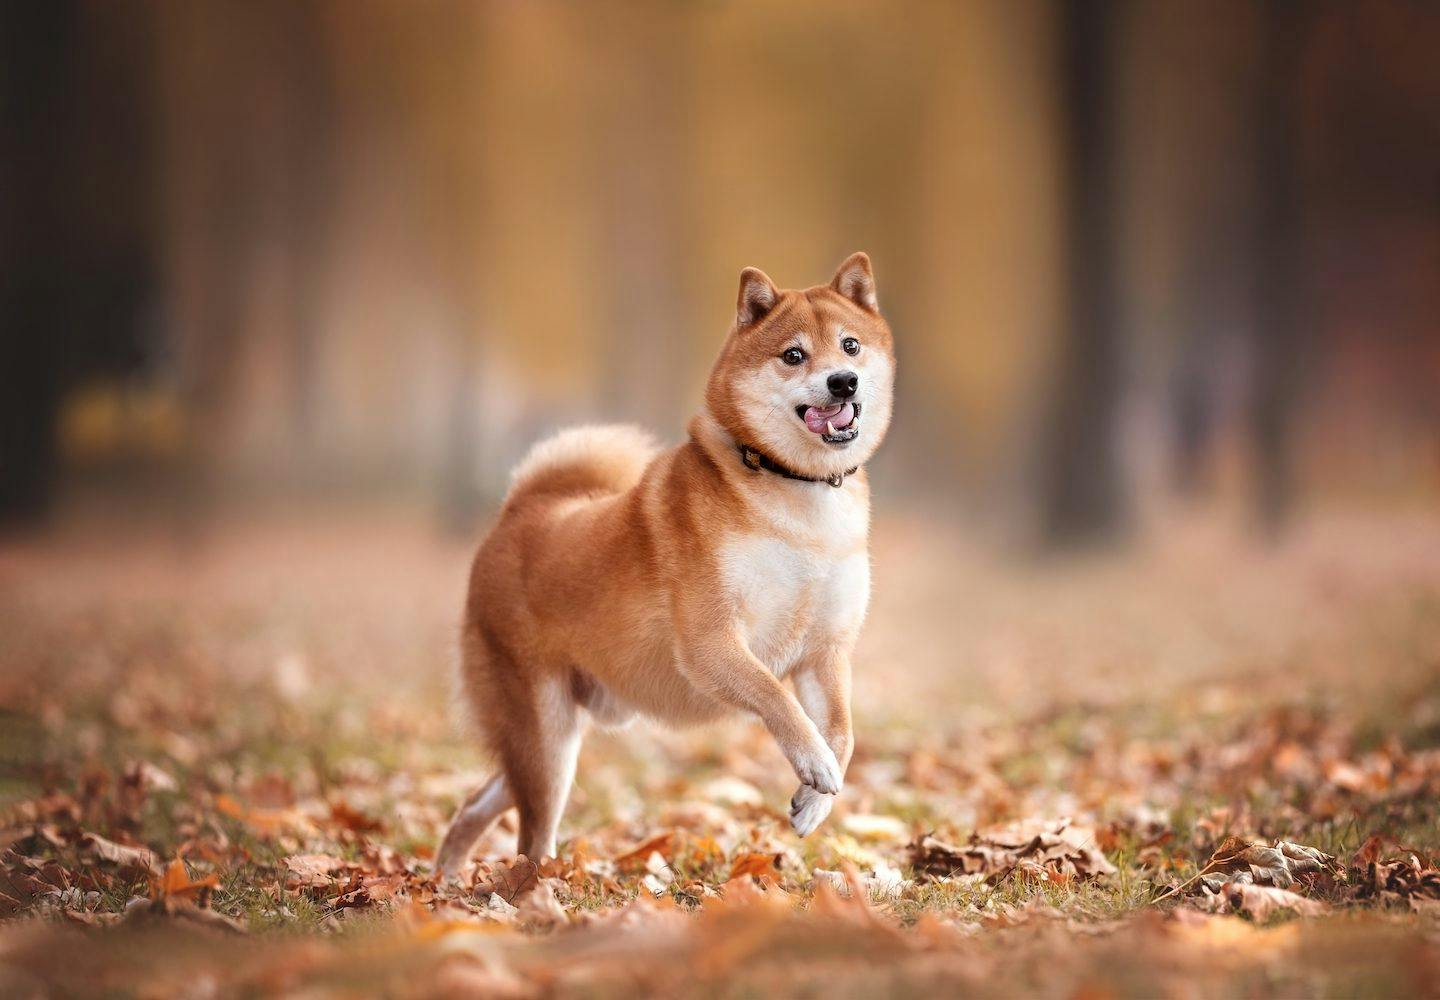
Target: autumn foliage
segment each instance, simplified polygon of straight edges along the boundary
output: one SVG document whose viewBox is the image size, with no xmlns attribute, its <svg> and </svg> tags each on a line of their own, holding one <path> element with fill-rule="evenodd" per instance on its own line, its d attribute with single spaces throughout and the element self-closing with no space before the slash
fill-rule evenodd
<svg viewBox="0 0 1440 1000">
<path fill-rule="evenodd" d="M 71 541 L 13 550 L 0 572 L 7 774 L 0 834 L 0 992 L 171 994 L 202 982 L 211 993 L 571 994 L 972 992 L 987 995 L 1427 994 L 1440 967 L 1434 936 L 1440 911 L 1440 688 L 1440 560 L 1429 560 L 1440 535 L 1353 524 L 1260 561 L 1188 535 L 1147 556 L 1041 570 L 987 563 L 983 554 L 893 520 L 877 530 L 877 606 L 857 664 L 857 756 L 834 816 L 810 839 L 795 839 L 784 816 L 791 777 L 761 729 L 741 722 L 683 735 L 639 729 L 587 744 L 558 859 L 516 858 L 510 819 L 487 837 L 457 884 L 436 884 L 429 867 L 448 814 L 487 764 L 448 715 L 447 659 L 465 551 L 386 521 L 245 530 L 189 563 L 156 556 L 150 546 Z M 383 539 L 383 560 L 356 556 Z"/>
</svg>

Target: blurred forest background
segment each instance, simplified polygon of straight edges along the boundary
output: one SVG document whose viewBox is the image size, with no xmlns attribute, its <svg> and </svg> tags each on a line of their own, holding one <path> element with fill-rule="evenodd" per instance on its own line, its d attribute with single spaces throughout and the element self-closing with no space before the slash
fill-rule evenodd
<svg viewBox="0 0 1440 1000">
<path fill-rule="evenodd" d="M 580 420 L 638 420 L 675 440 L 730 318 L 738 269 L 759 264 L 786 286 L 818 283 L 852 249 L 871 252 L 902 359 L 896 426 L 878 461 L 881 503 L 994 517 L 1051 544 L 1084 543 L 1122 535 L 1169 496 L 1219 498 L 1269 530 L 1316 500 L 1434 505 L 1440 478 L 1440 8 L 1415 0 L 787 3 L 645 0 L 619 5 L 519 2 L 58 0 L 1 7 L 3 341 L 0 345 L 0 514 L 16 523 L 99 506 L 141 507 L 193 527 L 222 507 L 272 498 L 396 495 L 423 499 L 446 524 L 470 532 L 525 446 L 552 427 Z"/>
<path fill-rule="evenodd" d="M 1434 996 L 1440 967 L 1440 6 L 1430 0 L 627 0 L 0 0 L 0 995 L 115 995 L 490 995 L 819 995 Z M 471 734 L 451 725 L 456 628 L 473 548 L 517 458 L 544 433 L 577 421 L 634 420 L 677 442 L 733 314 L 739 269 L 756 264 L 789 288 L 822 282 L 856 249 L 869 251 L 900 355 L 895 424 L 875 461 L 874 600 L 855 660 L 856 756 L 828 824 L 801 841 L 785 818 L 794 778 L 759 725 L 599 734 L 586 742 L 556 861 L 513 886 L 514 824 L 491 830 L 460 887 L 432 883 L 432 853 L 455 806 L 489 771 Z"/>
</svg>

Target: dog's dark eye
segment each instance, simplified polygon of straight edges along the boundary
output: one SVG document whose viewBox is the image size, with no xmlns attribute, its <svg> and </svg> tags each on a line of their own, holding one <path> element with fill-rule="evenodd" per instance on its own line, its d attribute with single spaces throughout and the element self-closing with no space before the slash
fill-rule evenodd
<svg viewBox="0 0 1440 1000">
<path fill-rule="evenodd" d="M 853 356 L 858 354 L 861 346 L 859 341 L 853 337 L 845 337 L 841 343 L 842 349 L 849 355 Z"/>
<path fill-rule="evenodd" d="M 788 365 L 794 366 L 802 363 L 805 359 L 805 354 L 803 350 L 797 347 L 792 347 L 785 350 L 781 356 L 782 360 Z"/>
</svg>

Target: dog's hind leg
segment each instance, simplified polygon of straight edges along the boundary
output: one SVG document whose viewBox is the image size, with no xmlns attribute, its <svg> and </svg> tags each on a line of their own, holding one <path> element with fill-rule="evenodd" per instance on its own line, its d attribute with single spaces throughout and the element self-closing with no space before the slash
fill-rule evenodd
<svg viewBox="0 0 1440 1000">
<path fill-rule="evenodd" d="M 519 811 L 519 851 L 535 862 L 555 856 L 557 828 L 571 789 L 582 735 L 583 719 L 567 678 L 552 675 L 539 680 L 531 693 L 529 725 L 522 732 L 518 727 L 511 731 L 516 738 L 509 741 L 502 751 L 507 779 Z"/>
<path fill-rule="evenodd" d="M 571 674 L 571 690 L 576 702 L 584 708 L 590 717 L 600 728 L 610 730 L 623 728 L 631 724 L 637 716 L 637 712 L 619 699 L 610 691 L 591 676 L 577 669 Z"/>
<path fill-rule="evenodd" d="M 497 773 L 472 793 L 458 809 L 437 852 L 435 871 L 437 879 L 441 881 L 454 876 L 468 860 L 474 845 L 504 811 L 512 807 L 515 803 L 504 773 Z"/>
</svg>

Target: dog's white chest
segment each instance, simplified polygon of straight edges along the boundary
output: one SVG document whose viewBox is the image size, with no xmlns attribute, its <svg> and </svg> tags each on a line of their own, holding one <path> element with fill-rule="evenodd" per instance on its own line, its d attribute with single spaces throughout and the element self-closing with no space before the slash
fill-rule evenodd
<svg viewBox="0 0 1440 1000">
<path fill-rule="evenodd" d="M 868 604 L 870 577 L 868 554 L 865 547 L 867 512 L 858 505 L 836 503 L 825 518 L 797 538 L 794 532 L 732 535 L 720 549 L 720 567 L 727 598 L 733 602 L 736 618 L 753 653 L 779 676 L 786 675 L 808 648 L 852 640 L 858 632 Z"/>
</svg>

